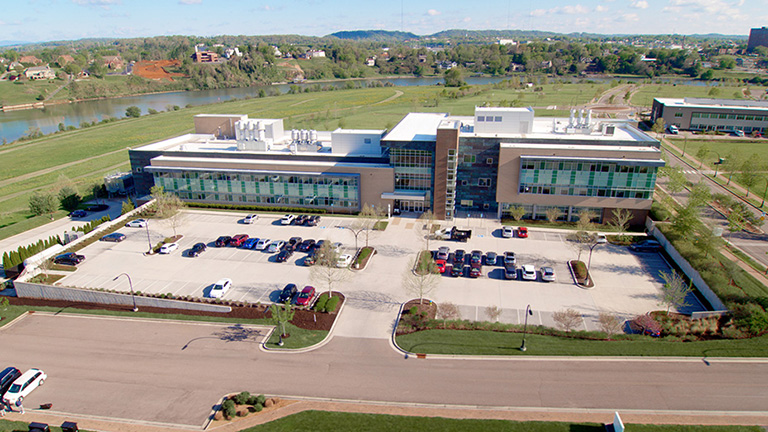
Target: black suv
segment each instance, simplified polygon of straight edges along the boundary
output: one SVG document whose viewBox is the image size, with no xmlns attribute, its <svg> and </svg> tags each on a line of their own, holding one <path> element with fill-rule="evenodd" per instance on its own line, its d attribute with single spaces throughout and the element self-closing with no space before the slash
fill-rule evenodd
<svg viewBox="0 0 768 432">
<path fill-rule="evenodd" d="M 224 247 L 228 245 L 231 240 L 231 236 L 221 236 L 216 239 L 214 243 L 216 247 Z"/>
<path fill-rule="evenodd" d="M 461 263 L 457 263 L 452 266 L 450 275 L 453 277 L 458 277 L 463 275 L 465 271 L 465 266 L 462 261 Z"/>
<path fill-rule="evenodd" d="M 290 303 L 297 292 L 298 292 L 296 284 L 288 284 L 281 292 L 278 299 L 278 303 Z"/>
<path fill-rule="evenodd" d="M 303 240 L 301 237 L 291 237 L 284 247 L 284 249 L 296 250 Z"/>
<path fill-rule="evenodd" d="M 453 263 L 454 267 L 458 265 L 462 267 L 465 262 L 465 251 L 462 249 L 456 249 L 454 253 L 454 261 Z"/>
<path fill-rule="evenodd" d="M 74 266 L 84 261 L 85 257 L 84 255 L 80 255 L 73 252 L 62 254 L 55 257 L 53 261 L 57 264 L 61 264 Z"/>
<path fill-rule="evenodd" d="M 15 367 L 8 367 L 1 372 L 0 373 L 0 395 L 4 394 L 15 380 L 23 374 Z"/>
<path fill-rule="evenodd" d="M 277 256 L 276 258 L 276 262 L 284 262 L 290 258 L 293 254 L 293 250 L 287 247 L 281 251 Z"/>
<path fill-rule="evenodd" d="M 191 249 L 188 254 L 191 257 L 197 257 L 201 253 L 207 249 L 207 247 L 205 243 L 196 243 Z"/>
<path fill-rule="evenodd" d="M 315 244 L 315 240 L 313 239 L 306 239 L 298 246 L 298 250 L 302 252 L 308 252 L 312 249 L 313 249 Z"/>
</svg>

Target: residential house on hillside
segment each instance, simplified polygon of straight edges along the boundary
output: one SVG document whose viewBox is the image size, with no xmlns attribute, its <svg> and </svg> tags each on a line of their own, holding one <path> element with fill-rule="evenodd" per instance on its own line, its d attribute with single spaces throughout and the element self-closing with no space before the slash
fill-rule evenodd
<svg viewBox="0 0 768 432">
<path fill-rule="evenodd" d="M 9 64 L 7 68 L 8 71 L 13 71 L 18 67 L 24 68 L 23 67 L 23 66 L 20 62 L 16 61 L 14 61 Z"/>
<path fill-rule="evenodd" d="M 220 62 L 220 59 L 218 53 L 211 51 L 199 51 L 194 53 L 192 57 L 195 63 L 215 63 Z"/>
<path fill-rule="evenodd" d="M 20 64 L 21 63 L 31 64 L 38 65 L 44 62 L 35 56 L 30 55 L 28 56 L 22 56 L 19 60 Z"/>
<path fill-rule="evenodd" d="M 56 78 L 56 74 L 48 65 L 43 66 L 37 66 L 31 67 L 26 69 L 25 74 L 26 77 L 31 80 L 52 79 Z"/>
<path fill-rule="evenodd" d="M 326 55 L 325 51 L 321 50 L 311 50 L 307 52 L 307 58 L 309 59 L 317 57 L 318 58 L 322 58 L 326 57 Z"/>
<path fill-rule="evenodd" d="M 122 60 L 120 56 L 103 56 L 102 59 L 104 63 L 104 66 L 110 69 L 122 69 L 124 65 L 124 61 Z"/>
<path fill-rule="evenodd" d="M 72 56 L 68 55 L 61 55 L 56 59 L 56 63 L 60 66 L 62 67 L 68 64 L 74 62 L 74 58 Z"/>
</svg>

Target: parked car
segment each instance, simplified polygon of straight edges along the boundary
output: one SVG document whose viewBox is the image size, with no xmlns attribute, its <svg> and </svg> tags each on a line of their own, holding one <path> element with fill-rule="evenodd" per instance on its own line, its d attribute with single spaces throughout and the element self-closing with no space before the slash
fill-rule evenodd
<svg viewBox="0 0 768 432">
<path fill-rule="evenodd" d="M 482 251 L 478 250 L 474 250 L 471 252 L 470 259 L 470 265 L 475 266 L 482 265 L 483 258 L 483 254 Z"/>
<path fill-rule="evenodd" d="M 517 237 L 520 238 L 527 238 L 528 236 L 528 231 L 527 227 L 519 227 L 517 230 Z"/>
<path fill-rule="evenodd" d="M 744 131 L 742 130 L 737 129 L 733 131 L 733 134 L 738 137 L 744 137 L 745 135 Z"/>
<path fill-rule="evenodd" d="M 26 397 L 35 389 L 44 383 L 48 376 L 41 369 L 32 368 L 25 372 L 14 381 L 3 395 L 3 400 L 5 404 L 11 406 L 17 402 L 21 402 Z"/>
<path fill-rule="evenodd" d="M 515 265 L 513 264 L 509 264 L 511 265 L 505 265 L 504 269 L 504 273 L 505 279 L 512 280 L 517 279 L 517 269 Z"/>
<path fill-rule="evenodd" d="M 70 252 L 58 255 L 54 259 L 54 263 L 74 266 L 84 261 L 85 257 L 84 255 L 80 255 L 73 252 Z"/>
<path fill-rule="evenodd" d="M 280 240 L 276 240 L 269 244 L 267 248 L 266 252 L 270 253 L 274 253 L 279 251 L 285 246 L 285 242 Z"/>
<path fill-rule="evenodd" d="M 232 238 L 233 237 L 227 236 L 220 236 L 215 240 L 214 245 L 217 247 L 223 247 L 228 245 Z"/>
<path fill-rule="evenodd" d="M 312 249 L 314 248 L 315 244 L 316 244 L 314 239 L 306 239 L 298 246 L 298 250 L 302 252 L 308 252 Z"/>
<path fill-rule="evenodd" d="M 456 262 L 458 263 L 454 263 L 451 269 L 450 275 L 453 277 L 458 277 L 464 274 L 465 264 L 462 262 Z"/>
<path fill-rule="evenodd" d="M 321 217 L 318 215 L 312 215 L 306 220 L 305 224 L 308 226 L 317 226 L 317 225 L 319 222 Z"/>
<path fill-rule="evenodd" d="M 446 260 L 448 257 L 450 251 L 449 247 L 444 246 L 440 247 L 437 251 L 436 258 L 438 260 Z"/>
<path fill-rule="evenodd" d="M 124 240 L 125 240 L 126 236 L 123 234 L 118 232 L 114 232 L 101 237 L 99 241 L 112 242 L 120 242 Z"/>
<path fill-rule="evenodd" d="M 668 133 L 672 134 L 676 134 L 675 135 L 679 133 L 679 129 L 677 126 L 673 125 L 669 125 L 667 128 Z"/>
<path fill-rule="evenodd" d="M 260 217 L 256 214 L 249 214 L 243 219 L 243 223 L 248 224 L 252 224 Z"/>
<path fill-rule="evenodd" d="M 143 219 L 137 219 L 126 223 L 125 227 L 146 227 L 147 225 L 147 221 Z"/>
<path fill-rule="evenodd" d="M 343 254 L 338 256 L 336 264 L 336 267 L 342 268 L 347 267 L 351 264 L 353 257 L 349 254 Z"/>
<path fill-rule="evenodd" d="M 597 233 L 595 240 L 597 244 L 603 244 L 607 243 L 607 236 L 604 234 Z"/>
<path fill-rule="evenodd" d="M 290 258 L 293 254 L 293 249 L 286 247 L 278 254 L 276 258 L 276 262 L 284 262 Z"/>
<path fill-rule="evenodd" d="M 338 254 L 340 254 L 343 246 L 344 245 L 340 242 L 334 242 L 331 246 L 334 251 Z"/>
<path fill-rule="evenodd" d="M 296 300 L 296 305 L 301 306 L 309 306 L 311 303 L 315 295 L 315 288 L 311 286 L 305 286 L 297 297 Z"/>
<path fill-rule="evenodd" d="M 293 297 L 297 294 L 298 290 L 296 285 L 291 283 L 287 285 L 281 292 L 278 298 L 278 303 L 291 303 Z"/>
<path fill-rule="evenodd" d="M 222 278 L 213 285 L 210 291 L 209 297 L 214 298 L 222 298 L 231 287 L 232 283 L 231 279 L 227 278 Z"/>
<path fill-rule="evenodd" d="M 305 224 L 307 219 L 310 216 L 304 215 L 298 215 L 294 221 L 293 223 L 296 225 L 303 225 Z"/>
<path fill-rule="evenodd" d="M 271 243 L 271 239 L 266 238 L 262 238 L 260 239 L 259 239 L 255 247 L 253 247 L 257 250 L 266 250 Z"/>
<path fill-rule="evenodd" d="M 192 257 L 196 257 L 198 256 L 207 249 L 207 245 L 204 243 L 195 243 L 188 253 L 188 256 Z"/>
<path fill-rule="evenodd" d="M 503 260 L 505 266 L 510 265 L 516 265 L 516 256 L 515 252 L 509 251 L 505 251 L 504 254 Z"/>
<path fill-rule="evenodd" d="M 630 245 L 630 249 L 634 251 L 643 252 L 650 252 L 657 251 L 661 249 L 661 244 L 655 240 L 647 239 L 634 244 Z"/>
<path fill-rule="evenodd" d="M 474 266 L 470 268 L 469 273 L 469 277 L 472 278 L 477 278 L 481 276 L 482 276 L 482 268 L 477 266 Z"/>
<path fill-rule="evenodd" d="M 69 213 L 69 215 L 70 217 L 75 218 L 81 218 L 87 216 L 87 212 L 84 210 L 76 210 Z"/>
<path fill-rule="evenodd" d="M 284 225 L 289 225 L 293 223 L 296 218 L 296 216 L 291 214 L 286 214 L 281 220 L 281 224 Z"/>
<path fill-rule="evenodd" d="M 304 240 L 300 237 L 291 237 L 287 243 L 286 246 L 287 249 L 295 250 L 302 242 Z"/>
<path fill-rule="evenodd" d="M 454 253 L 454 266 L 457 264 L 462 264 L 462 266 L 465 262 L 465 251 L 462 249 L 457 249 Z"/>
<path fill-rule="evenodd" d="M 305 258 L 303 262 L 304 266 L 311 266 L 315 264 L 317 260 L 318 249 L 314 247 L 311 251 Z"/>
<path fill-rule="evenodd" d="M 0 397 L 4 394 L 15 380 L 23 374 L 15 367 L 8 367 L 0 372 Z"/>
<path fill-rule="evenodd" d="M 530 280 L 534 281 L 537 280 L 537 276 L 535 267 L 532 265 L 527 264 L 529 265 L 524 265 L 521 267 L 522 273 L 522 279 L 525 280 Z"/>
<path fill-rule="evenodd" d="M 178 249 L 178 243 L 173 242 L 175 243 L 167 243 L 162 245 L 159 251 L 160 254 L 169 254 Z"/>
<path fill-rule="evenodd" d="M 446 261 L 442 259 L 439 259 L 435 261 L 435 266 L 436 264 L 437 269 L 441 274 L 445 273 L 446 269 Z"/>
<path fill-rule="evenodd" d="M 244 249 L 254 249 L 257 244 L 259 240 L 258 238 L 249 238 L 240 246 Z"/>
<path fill-rule="evenodd" d="M 543 281 L 550 282 L 554 282 L 556 281 L 555 272 L 553 268 L 551 267 L 545 266 L 540 269 L 542 282 Z"/>
<path fill-rule="evenodd" d="M 502 237 L 505 238 L 510 238 L 514 237 L 514 228 L 510 226 L 503 226 L 502 229 Z"/>
<path fill-rule="evenodd" d="M 250 237 L 246 234 L 237 234 L 231 238 L 229 242 L 229 246 L 236 247 L 242 246 L 242 244 Z"/>
<path fill-rule="evenodd" d="M 496 253 L 491 251 L 492 252 L 487 252 L 485 256 L 485 265 L 491 266 L 495 266 L 497 264 L 498 256 Z"/>
</svg>

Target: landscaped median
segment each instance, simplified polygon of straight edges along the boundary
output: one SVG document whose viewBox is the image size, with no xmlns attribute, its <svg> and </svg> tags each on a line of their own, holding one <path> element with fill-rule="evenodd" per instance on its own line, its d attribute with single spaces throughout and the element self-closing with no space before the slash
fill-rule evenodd
<svg viewBox="0 0 768 432">
<path fill-rule="evenodd" d="M 524 327 L 519 325 L 461 320 L 434 319 L 434 315 L 441 317 L 441 305 L 437 304 L 435 310 L 424 308 L 422 312 L 418 306 L 404 309 L 396 331 L 395 344 L 410 354 L 479 355 L 512 356 L 516 355 L 535 356 L 665 356 L 688 357 L 768 357 L 768 335 L 744 339 L 727 339 L 705 327 L 694 332 L 682 322 L 674 317 L 661 317 L 666 314 L 660 311 L 652 316 L 660 322 L 659 326 L 670 336 L 659 338 L 638 334 L 609 333 L 600 331 L 566 331 L 540 326 L 529 326 L 525 329 L 526 351 L 521 351 Z M 679 335 L 697 333 L 695 339 Z"/>
</svg>

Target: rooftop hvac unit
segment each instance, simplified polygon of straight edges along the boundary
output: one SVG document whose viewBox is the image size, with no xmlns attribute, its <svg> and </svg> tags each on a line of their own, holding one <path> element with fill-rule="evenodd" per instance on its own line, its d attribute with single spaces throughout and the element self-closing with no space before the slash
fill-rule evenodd
<svg viewBox="0 0 768 432">
<path fill-rule="evenodd" d="M 604 135 L 613 136 L 615 132 L 615 125 L 605 125 L 604 131 Z"/>
</svg>

